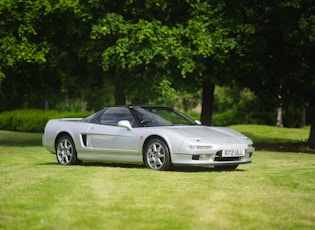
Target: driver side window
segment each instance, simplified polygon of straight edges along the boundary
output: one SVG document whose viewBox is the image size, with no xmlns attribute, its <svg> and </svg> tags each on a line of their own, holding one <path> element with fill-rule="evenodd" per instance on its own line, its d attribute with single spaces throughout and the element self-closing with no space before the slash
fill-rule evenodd
<svg viewBox="0 0 315 230">
<path fill-rule="evenodd" d="M 118 126 L 118 122 L 122 120 L 128 120 L 131 124 L 132 126 L 134 119 L 132 115 L 129 110 L 129 109 L 122 107 L 117 107 L 115 108 L 109 108 L 104 111 L 100 118 L 100 123 L 104 125 L 107 125 Z"/>
</svg>

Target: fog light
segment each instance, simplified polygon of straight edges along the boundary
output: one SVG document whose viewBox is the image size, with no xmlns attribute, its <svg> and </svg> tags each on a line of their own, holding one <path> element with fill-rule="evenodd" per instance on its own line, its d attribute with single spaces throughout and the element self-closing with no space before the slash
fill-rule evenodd
<svg viewBox="0 0 315 230">
<path fill-rule="evenodd" d="M 200 155 L 199 160 L 209 160 L 210 159 L 210 155 L 208 155 L 202 154 L 204 155 Z"/>
</svg>

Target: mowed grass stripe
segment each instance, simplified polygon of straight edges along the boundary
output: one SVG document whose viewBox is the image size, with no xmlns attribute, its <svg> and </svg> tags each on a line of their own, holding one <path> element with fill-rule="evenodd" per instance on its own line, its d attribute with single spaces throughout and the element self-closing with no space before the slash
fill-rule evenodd
<svg viewBox="0 0 315 230">
<path fill-rule="evenodd" d="M 86 163 L 81 166 L 74 166 L 66 167 L 57 165 L 54 155 L 50 154 L 42 147 L 4 147 L 6 154 L 0 154 L 0 161 L 1 181 L 0 227 L 4 229 L 22 229 L 31 226 L 35 229 L 163 229 L 207 229 L 211 228 L 232 229 L 238 228 L 251 229 L 256 229 L 262 226 L 266 229 L 282 228 L 291 229 L 298 228 L 311 229 L 315 224 L 315 192 L 313 176 L 315 170 L 314 155 L 298 153 L 255 152 L 253 164 L 247 165 L 241 165 L 237 171 L 229 172 L 220 172 L 209 169 L 182 168 L 169 172 L 156 172 L 137 165 L 102 164 Z"/>
<path fill-rule="evenodd" d="M 58 165 L 54 156 L 39 145 L 41 134 L 30 135 L 22 133 L 0 131 L 0 229 L 213 229 L 312 229 L 315 225 L 315 182 L 313 177 L 315 170 L 315 154 L 261 151 L 254 152 L 252 164 L 239 166 L 238 170 L 230 172 L 219 172 L 209 168 L 178 168 L 174 171 L 166 172 L 156 172 L 139 165 L 131 165 L 96 163 L 85 163 L 80 166 L 72 166 L 66 167 Z M 245 130 L 260 143 L 299 142 L 308 135 L 309 129 L 285 129 L 270 127 L 271 131 L 265 126 L 240 125 L 235 128 Z"/>
</svg>

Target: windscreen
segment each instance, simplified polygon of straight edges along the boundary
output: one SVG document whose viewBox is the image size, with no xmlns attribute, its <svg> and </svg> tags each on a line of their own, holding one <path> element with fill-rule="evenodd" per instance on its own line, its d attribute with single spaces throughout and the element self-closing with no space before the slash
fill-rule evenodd
<svg viewBox="0 0 315 230">
<path fill-rule="evenodd" d="M 196 123 L 187 117 L 175 110 L 165 107 L 134 107 L 133 110 L 136 117 L 140 123 L 143 127 L 165 126 L 180 125 L 196 125 Z"/>
</svg>

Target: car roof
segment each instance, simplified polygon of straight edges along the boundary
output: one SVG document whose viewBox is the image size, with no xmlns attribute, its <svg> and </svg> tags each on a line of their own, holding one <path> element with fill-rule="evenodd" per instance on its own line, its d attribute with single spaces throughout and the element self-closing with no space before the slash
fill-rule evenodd
<svg viewBox="0 0 315 230">
<path fill-rule="evenodd" d="M 117 105 L 113 106 L 109 106 L 104 108 L 104 109 L 109 108 L 121 107 L 130 108 L 142 107 L 143 108 L 167 108 L 172 109 L 172 108 L 168 106 L 154 105 Z"/>
</svg>

